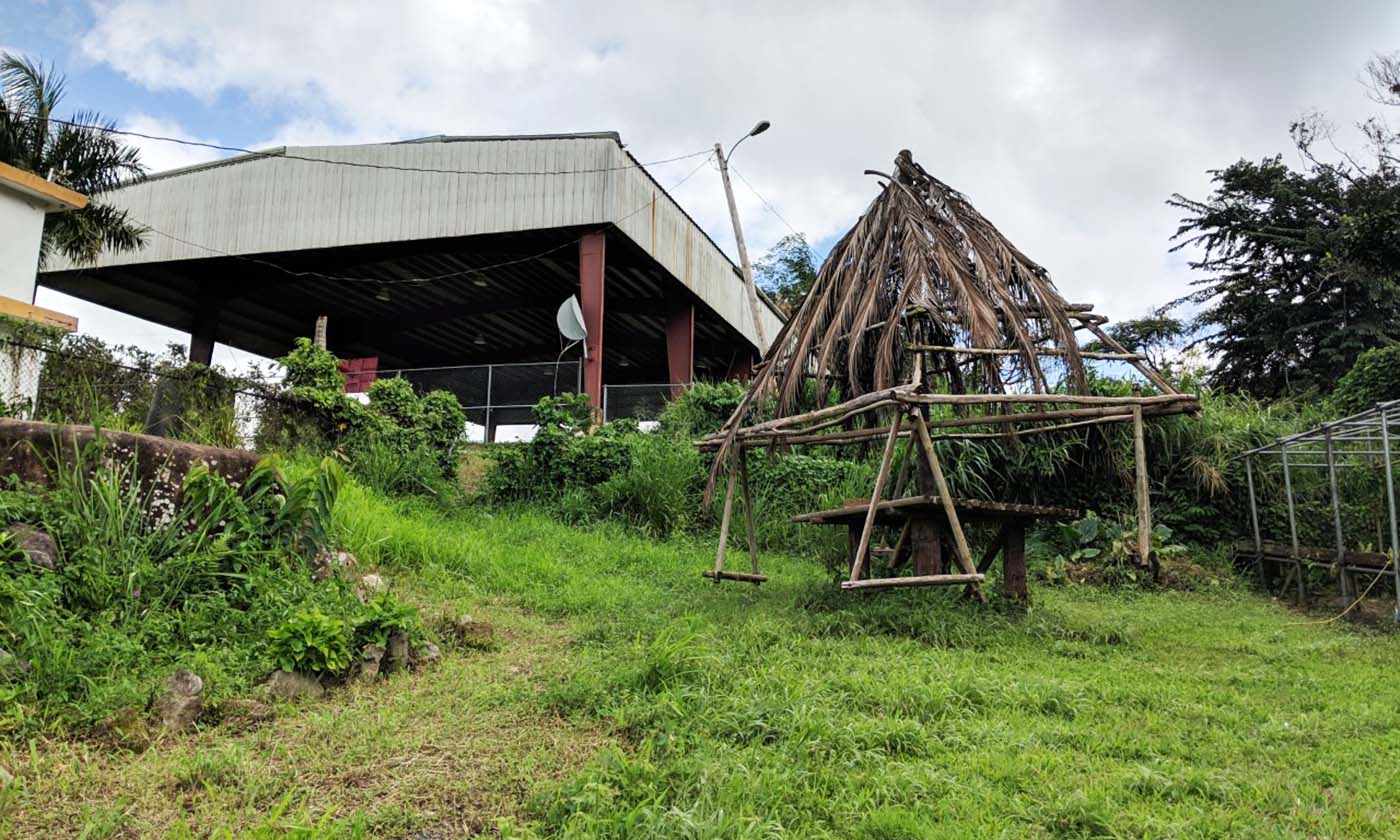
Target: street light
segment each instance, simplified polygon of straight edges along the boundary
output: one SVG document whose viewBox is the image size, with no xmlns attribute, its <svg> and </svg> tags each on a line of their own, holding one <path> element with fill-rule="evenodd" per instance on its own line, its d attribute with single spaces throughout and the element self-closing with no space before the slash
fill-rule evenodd
<svg viewBox="0 0 1400 840">
<path fill-rule="evenodd" d="M 768 120 L 760 120 L 748 133 L 735 142 L 726 156 L 720 142 L 715 143 L 715 151 L 723 181 L 741 262 L 743 277 L 746 286 L 760 354 L 766 353 L 768 342 L 760 315 L 759 303 L 748 254 L 740 222 L 728 169 L 729 158 L 744 140 L 762 133 L 770 128 L 771 124 Z"/>
</svg>

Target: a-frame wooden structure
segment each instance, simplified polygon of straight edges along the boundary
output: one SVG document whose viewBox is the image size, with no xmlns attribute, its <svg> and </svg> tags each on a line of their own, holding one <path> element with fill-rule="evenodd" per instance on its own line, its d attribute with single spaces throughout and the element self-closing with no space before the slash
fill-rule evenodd
<svg viewBox="0 0 1400 840">
<path fill-rule="evenodd" d="M 739 407 L 721 431 L 696 443 L 716 454 L 705 496 L 707 503 L 718 479 L 727 481 L 715 567 L 705 577 L 761 583 L 745 454 L 754 447 L 847 446 L 883 441 L 882 455 L 869 500 L 853 500 L 840 509 L 801 515 L 797 521 L 851 524 L 851 565 L 844 589 L 963 584 L 978 598 L 986 569 L 998 551 L 1003 552 L 1011 594 L 1024 595 L 1024 565 L 1017 568 L 1026 521 L 1065 517 L 1073 511 L 952 497 L 935 441 L 990 439 L 1012 441 L 1032 435 L 1069 432 L 1104 423 L 1133 422 L 1139 561 L 1151 565 L 1151 518 L 1143 431 L 1146 418 L 1198 411 L 1197 397 L 1180 393 L 1137 353 L 1127 351 L 1102 328 L 1106 320 L 1086 305 L 1065 302 L 1042 269 L 1013 246 L 962 195 L 928 174 L 903 150 L 892 175 L 875 172 L 886 184 L 854 228 L 834 247 L 806 299 L 776 339 Z M 1084 359 L 1121 361 L 1134 367 L 1158 393 L 1115 396 L 1089 394 Z M 724 565 L 736 491 L 742 488 L 751 571 L 731 572 Z M 893 547 L 885 550 L 891 572 L 909 562 L 912 575 L 870 576 L 872 542 L 881 523 L 903 524 Z M 970 517 L 1002 524 L 981 562 L 975 563 L 962 522 Z M 899 470 L 894 467 L 901 438 L 910 440 Z M 1092 350 L 1079 347 L 1080 330 L 1099 345 Z M 941 562 L 947 541 L 956 571 Z"/>
</svg>

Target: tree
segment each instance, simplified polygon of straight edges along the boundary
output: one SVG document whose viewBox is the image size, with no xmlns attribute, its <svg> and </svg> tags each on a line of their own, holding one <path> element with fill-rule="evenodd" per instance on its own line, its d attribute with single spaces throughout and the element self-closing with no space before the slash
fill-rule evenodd
<svg viewBox="0 0 1400 840">
<path fill-rule="evenodd" d="M 755 282 L 776 301 L 785 314 L 790 315 L 800 304 L 814 283 L 818 270 L 814 254 L 803 234 L 794 233 L 779 240 L 754 266 Z"/>
<path fill-rule="evenodd" d="M 1212 377 L 1216 385 L 1267 397 L 1330 390 L 1364 350 L 1400 341 L 1400 179 L 1396 165 L 1397 137 L 1377 118 L 1361 124 L 1373 160 L 1362 164 L 1335 144 L 1330 126 L 1316 115 L 1297 121 L 1290 132 L 1305 164 L 1302 172 L 1289 168 L 1279 155 L 1256 162 L 1243 160 L 1211 173 L 1215 190 L 1204 202 L 1175 194 L 1167 203 L 1186 212 L 1174 239 L 1174 251 L 1193 244 L 1202 254 L 1189 265 L 1213 275 L 1193 282 L 1199 289 L 1183 299 L 1203 306 L 1196 324 L 1212 331 L 1199 341 L 1220 358 Z M 1395 56 L 1375 59 L 1368 67 L 1374 98 L 1387 104 L 1400 104 L 1400 96 L 1385 75 L 1400 68 Z M 1315 150 L 1324 141 L 1337 151 L 1338 161 L 1324 160 Z"/>
<path fill-rule="evenodd" d="M 1165 308 L 1142 317 L 1113 323 L 1108 326 L 1107 331 L 1111 338 L 1129 352 L 1143 354 L 1154 369 L 1165 372 L 1170 366 L 1170 352 L 1179 349 L 1188 326 L 1180 320 L 1167 314 Z M 1104 352 L 1112 350 L 1108 345 L 1096 341 L 1085 346 L 1084 350 Z"/>
<path fill-rule="evenodd" d="M 145 173 L 136 148 L 123 144 L 110 131 L 116 124 L 91 111 L 79 111 L 60 123 L 55 116 L 65 91 L 65 79 L 53 69 L 9 53 L 0 53 L 0 161 L 50 179 L 92 198 L 125 182 L 141 178 Z M 104 249 L 131 250 L 142 246 L 145 229 L 129 217 L 127 212 L 95 200 L 82 210 L 49 215 L 45 223 L 40 256 L 41 265 L 55 251 L 78 263 L 93 263 Z"/>
</svg>

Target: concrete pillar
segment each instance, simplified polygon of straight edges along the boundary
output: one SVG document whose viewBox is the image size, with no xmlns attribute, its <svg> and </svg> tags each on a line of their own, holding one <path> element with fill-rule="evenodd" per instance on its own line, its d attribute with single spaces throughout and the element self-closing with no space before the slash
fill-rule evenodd
<svg viewBox="0 0 1400 840">
<path fill-rule="evenodd" d="M 595 410 L 601 411 L 603 395 L 603 337 L 605 282 L 605 233 L 592 233 L 584 236 L 579 242 L 579 266 L 580 302 L 586 331 L 585 346 L 585 360 L 583 364 L 583 386 Z"/>
<path fill-rule="evenodd" d="M 670 306 L 665 323 L 665 333 L 669 383 L 673 386 L 671 390 L 673 397 L 678 396 L 684 390 L 682 386 L 693 381 L 695 310 L 695 303 L 688 299 L 678 299 Z"/>
<path fill-rule="evenodd" d="M 212 364 L 212 357 L 215 341 L 215 331 L 218 323 L 219 307 L 218 300 L 211 298 L 201 298 L 196 305 L 189 349 L 189 362 L 208 366 Z"/>
</svg>

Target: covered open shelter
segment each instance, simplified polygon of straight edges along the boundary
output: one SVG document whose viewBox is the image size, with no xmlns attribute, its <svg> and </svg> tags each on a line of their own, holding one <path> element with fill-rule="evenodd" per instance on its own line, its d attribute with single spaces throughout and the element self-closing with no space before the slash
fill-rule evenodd
<svg viewBox="0 0 1400 840">
<path fill-rule="evenodd" d="M 718 481 L 726 482 L 719 549 L 710 579 L 760 582 L 745 454 L 755 447 L 858 446 L 879 442 L 884 448 L 869 499 L 850 500 L 839 509 L 803 514 L 797 521 L 851 525 L 849 589 L 920 585 L 964 585 L 979 598 L 986 570 L 1001 551 L 1005 586 L 1012 595 L 1026 595 L 1021 541 L 1029 521 L 1072 516 L 1075 511 L 952 497 L 939 459 L 940 441 L 1001 440 L 1011 445 L 1028 436 L 1061 433 L 1103 423 L 1126 422 L 1134 424 L 1139 561 L 1151 564 L 1151 520 L 1143 430 L 1147 418 L 1197 411 L 1197 397 L 1177 391 L 1137 353 L 1127 351 L 1102 328 L 1106 320 L 1087 305 L 1066 302 L 1042 268 L 1017 249 L 957 191 L 932 176 L 902 150 L 892 173 L 870 172 L 884 181 L 880 192 L 856 224 L 833 248 L 806 299 L 778 335 L 745 397 L 722 430 L 698 443 L 716 455 L 706 492 L 707 503 Z M 1084 360 L 1114 360 L 1133 366 L 1158 393 L 1108 396 L 1090 394 Z M 723 567 L 737 486 L 742 489 L 749 532 L 750 572 L 730 572 Z M 972 517 L 1002 525 L 980 562 L 975 562 L 962 524 Z M 872 553 L 878 525 L 898 528 L 893 545 Z M 1105 349 L 1081 350 L 1077 336 L 1083 331 Z M 882 575 L 871 574 L 877 553 L 886 561 Z M 947 541 L 956 571 L 942 561 Z"/>
<path fill-rule="evenodd" d="M 279 148 L 160 173 L 101 196 L 149 229 L 144 248 L 105 255 L 92 267 L 55 260 L 38 276 L 41 285 L 192 334 L 190 358 L 208 364 L 215 341 L 266 356 L 281 355 L 325 317 L 328 348 L 343 358 L 374 358 L 378 370 L 555 362 L 562 348 L 554 313 L 569 296 L 578 295 L 588 335 L 579 383 L 601 407 L 605 384 L 675 384 L 747 373 L 760 351 L 742 277 L 732 262 L 611 132 L 497 137 L 436 136 L 395 143 Z M 667 162 L 673 186 L 702 171 L 709 158 L 699 154 Z M 769 336 L 782 327 L 778 310 L 763 306 Z"/>
</svg>

